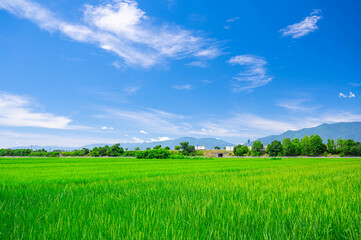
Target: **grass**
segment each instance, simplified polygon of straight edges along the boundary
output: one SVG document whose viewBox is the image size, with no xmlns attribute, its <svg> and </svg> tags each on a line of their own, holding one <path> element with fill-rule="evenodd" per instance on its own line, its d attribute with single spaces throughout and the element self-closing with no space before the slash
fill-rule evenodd
<svg viewBox="0 0 361 240">
<path fill-rule="evenodd" d="M 279 160 L 263 159 L 194 159 L 172 160 L 146 160 L 115 158 L 18 158 L 14 159 L 4 158 L 0 160 L 0 239 L 361 239 L 361 159 L 291 158 Z"/>
</svg>

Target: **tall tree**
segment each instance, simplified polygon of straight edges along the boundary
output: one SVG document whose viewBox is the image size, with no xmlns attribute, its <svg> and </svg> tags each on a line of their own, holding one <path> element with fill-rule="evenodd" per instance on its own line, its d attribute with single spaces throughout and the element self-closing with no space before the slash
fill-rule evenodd
<svg viewBox="0 0 361 240">
<path fill-rule="evenodd" d="M 262 142 L 258 140 L 253 142 L 251 151 L 253 156 L 261 156 L 262 154 L 262 152 L 264 147 Z"/>
<path fill-rule="evenodd" d="M 272 141 L 268 146 L 267 144 L 266 153 L 269 154 L 271 156 L 275 156 L 282 155 L 283 150 L 282 143 L 280 142 L 281 141 L 276 140 Z"/>
</svg>

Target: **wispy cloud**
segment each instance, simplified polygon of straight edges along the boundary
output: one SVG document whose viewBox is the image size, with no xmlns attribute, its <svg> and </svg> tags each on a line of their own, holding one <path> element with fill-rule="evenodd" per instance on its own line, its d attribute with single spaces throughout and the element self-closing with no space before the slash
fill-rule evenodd
<svg viewBox="0 0 361 240">
<path fill-rule="evenodd" d="M 191 84 L 187 84 L 185 85 L 176 85 L 171 87 L 178 90 L 191 90 L 192 89 L 192 85 Z"/>
<path fill-rule="evenodd" d="M 211 84 L 214 83 L 210 80 L 203 80 L 201 81 L 205 84 Z"/>
<path fill-rule="evenodd" d="M 96 116 L 98 118 L 115 119 L 118 124 L 126 125 L 128 129 L 142 129 L 147 133 L 151 132 L 153 134 L 162 134 L 166 133 L 169 134 L 182 135 L 185 133 L 185 129 L 189 128 L 183 121 L 185 117 L 181 115 L 174 114 L 154 109 L 139 110 L 135 111 L 114 109 L 112 108 L 104 108 L 105 113 L 100 115 Z"/>
<path fill-rule="evenodd" d="M 234 22 L 240 19 L 239 18 L 237 15 L 237 17 L 231 18 L 226 20 L 226 22 Z"/>
<path fill-rule="evenodd" d="M 83 127 L 70 125 L 72 121 L 70 118 L 63 116 L 57 116 L 51 113 L 41 112 L 36 112 L 30 107 L 35 104 L 32 99 L 22 96 L 10 94 L 8 93 L 0 92 L 0 126 L 27 127 L 36 127 L 54 129 L 72 129 L 81 128 Z"/>
<path fill-rule="evenodd" d="M 146 131 L 142 130 L 141 130 L 138 132 L 146 135 L 148 135 L 148 133 Z"/>
<path fill-rule="evenodd" d="M 132 137 L 133 141 L 136 143 L 144 143 L 144 140 L 141 139 L 136 137 Z"/>
<path fill-rule="evenodd" d="M 228 19 L 225 21 L 229 24 L 223 26 L 223 28 L 227 30 L 231 29 L 231 25 L 230 24 L 240 19 L 238 18 L 240 17 L 235 17 L 233 18 Z"/>
<path fill-rule="evenodd" d="M 193 61 L 185 65 L 199 67 L 201 68 L 205 68 L 208 67 L 207 62 L 203 61 Z"/>
<path fill-rule="evenodd" d="M 145 142 L 159 142 L 163 141 L 172 140 L 172 138 L 166 137 L 160 137 L 156 138 L 152 138 L 148 141 Z"/>
<path fill-rule="evenodd" d="M 81 146 L 97 143 L 104 143 L 113 144 L 121 142 L 130 142 L 126 139 L 122 139 L 117 136 L 113 138 L 105 138 L 98 135 L 94 136 L 85 136 L 77 134 L 69 133 L 64 134 L 64 132 L 55 134 L 42 134 L 38 132 L 34 133 L 34 132 L 15 131 L 5 130 L 7 131 L 0 130 L 0 148 L 7 148 L 19 146 L 32 146 L 36 145 L 41 146 L 51 146 L 74 147 L 83 147 Z"/>
<path fill-rule="evenodd" d="M 114 130 L 114 128 L 112 127 L 104 126 L 100 128 L 103 130 Z"/>
<path fill-rule="evenodd" d="M 322 10 L 316 9 L 308 16 L 302 21 L 301 22 L 290 25 L 285 28 L 280 30 L 283 36 L 290 36 L 293 38 L 299 38 L 317 30 L 318 29 L 317 22 L 322 18 L 320 14 Z"/>
<path fill-rule="evenodd" d="M 136 92 L 142 88 L 139 86 L 131 86 L 129 87 L 125 87 L 123 90 L 124 92 L 128 94 L 132 94 Z"/>
<path fill-rule="evenodd" d="M 356 96 L 354 93 L 350 92 L 349 95 L 346 95 L 342 93 L 339 93 L 339 97 L 346 98 L 355 98 Z"/>
<path fill-rule="evenodd" d="M 293 112 L 311 112 L 316 110 L 320 108 L 320 106 L 311 106 L 304 103 L 307 103 L 309 101 L 305 99 L 286 99 L 284 100 L 280 100 L 277 105 L 281 107 L 285 108 Z"/>
<path fill-rule="evenodd" d="M 149 67 L 161 62 L 165 59 L 177 59 L 187 57 L 214 58 L 218 56 L 221 52 L 215 45 L 213 41 L 197 35 L 193 31 L 185 30 L 178 26 L 170 26 L 166 24 L 160 26 L 154 25 L 145 12 L 138 7 L 138 2 L 131 0 L 114 0 L 109 3 L 96 6 L 90 5 L 85 5 L 83 20 L 78 23 L 71 23 L 61 19 L 52 12 L 39 4 L 29 0 L 0 0 L 0 8 L 4 9 L 15 15 L 29 20 L 35 23 L 41 28 L 50 32 L 58 31 L 73 40 L 81 42 L 94 44 L 101 48 L 116 54 L 123 59 L 127 65 Z M 117 68 L 118 64 L 112 64 Z"/>
<path fill-rule="evenodd" d="M 349 84 L 354 87 L 360 87 L 361 85 L 361 83 L 355 82 L 350 82 Z"/>
<path fill-rule="evenodd" d="M 244 55 L 240 55 L 232 57 L 227 63 L 234 65 L 246 66 L 246 71 L 240 73 L 233 78 L 236 80 L 233 84 L 233 90 L 237 92 L 242 91 L 247 91 L 252 92 L 255 88 L 263 86 L 271 82 L 273 78 L 266 74 L 267 70 L 265 66 L 267 65 L 266 60 L 261 57 L 254 55 L 246 54 Z"/>
</svg>

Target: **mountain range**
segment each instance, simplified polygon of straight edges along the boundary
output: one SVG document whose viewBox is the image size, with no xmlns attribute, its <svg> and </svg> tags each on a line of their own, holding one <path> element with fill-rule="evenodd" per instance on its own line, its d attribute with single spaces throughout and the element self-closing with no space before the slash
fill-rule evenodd
<svg viewBox="0 0 361 240">
<path fill-rule="evenodd" d="M 289 130 L 279 135 L 272 135 L 267 137 L 256 139 L 261 141 L 265 145 L 270 144 L 273 140 L 277 140 L 281 141 L 285 138 L 297 138 L 301 139 L 306 135 L 308 136 L 318 134 L 322 138 L 324 142 L 327 142 L 327 139 L 352 139 L 355 141 L 361 141 L 361 122 L 343 122 L 339 123 L 327 124 L 322 124 L 318 126 L 310 128 L 306 128 L 296 131 Z"/>
<path fill-rule="evenodd" d="M 269 144 L 274 140 L 282 141 L 285 138 L 303 138 L 305 135 L 309 136 L 313 134 L 318 134 L 323 140 L 325 142 L 329 139 L 351 139 L 361 142 L 361 122 L 340 122 L 342 123 L 326 124 L 322 124 L 318 126 L 310 128 L 306 128 L 296 131 L 290 130 L 278 135 L 273 135 L 258 139 L 265 145 Z M 207 149 L 212 149 L 216 146 L 223 148 L 227 146 L 234 146 L 234 144 L 215 138 L 202 138 L 184 137 L 179 139 L 153 142 L 133 143 L 121 143 L 120 145 L 124 148 L 132 150 L 138 147 L 143 150 L 147 148 L 152 148 L 159 144 L 163 147 L 169 146 L 172 149 L 181 142 L 189 142 L 190 145 L 199 146 L 206 146 Z M 19 146 L 11 149 L 29 148 L 34 150 L 39 149 L 45 149 L 49 151 L 56 150 L 70 151 L 83 148 L 91 149 L 95 147 L 103 146 L 112 144 L 101 143 L 97 144 L 93 144 L 80 147 L 43 146 Z"/>
<path fill-rule="evenodd" d="M 168 146 L 170 149 L 174 149 L 175 146 L 180 145 L 181 142 L 189 142 L 190 145 L 199 146 L 206 146 L 207 149 L 214 149 L 215 146 L 219 146 L 221 148 L 228 146 L 235 146 L 232 143 L 221 140 L 214 138 L 198 138 L 200 139 L 189 137 L 178 138 L 180 139 L 170 140 L 153 142 L 133 143 L 120 143 L 120 147 L 127 148 L 130 150 L 134 150 L 138 146 L 141 150 L 145 150 L 147 148 L 152 148 L 158 145 L 164 147 Z M 73 147 L 51 146 L 19 146 L 11 149 L 31 149 L 35 150 L 40 149 L 44 149 L 48 151 L 59 150 L 70 151 L 85 148 L 92 149 L 92 148 L 101 146 L 102 147 L 106 145 L 113 145 L 111 144 L 100 143 L 96 144 L 87 145 L 80 147 Z"/>
</svg>

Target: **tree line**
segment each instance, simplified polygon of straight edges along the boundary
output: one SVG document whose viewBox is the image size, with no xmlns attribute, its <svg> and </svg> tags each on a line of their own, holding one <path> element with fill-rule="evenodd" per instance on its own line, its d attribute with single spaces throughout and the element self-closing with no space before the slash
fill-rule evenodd
<svg viewBox="0 0 361 240">
<path fill-rule="evenodd" d="M 259 156 L 267 154 L 271 156 L 318 156 L 322 155 L 326 156 L 329 154 L 343 156 L 361 156 L 361 143 L 350 139 L 347 140 L 341 139 L 336 140 L 328 139 L 326 145 L 319 135 L 311 135 L 310 137 L 306 136 L 300 140 L 297 138 L 292 139 L 285 138 L 281 141 L 275 140 L 265 147 L 261 141 L 254 141 L 251 148 L 246 145 L 238 145 L 234 147 L 233 155 L 240 156 Z M 105 156 L 114 157 L 133 157 L 149 159 L 156 158 L 183 158 L 191 156 L 203 156 L 203 150 L 195 150 L 195 146 L 189 144 L 189 142 L 182 142 L 179 146 L 175 146 L 175 150 L 171 151 L 169 147 L 156 146 L 152 149 L 148 148 L 142 152 L 139 148 L 132 150 L 125 149 L 118 144 L 110 146 L 106 145 L 103 147 L 95 147 L 92 149 L 83 148 L 78 150 L 68 151 L 55 150 L 49 152 L 44 149 L 35 150 L 27 149 L 0 149 L 0 156 L 48 157 L 68 156 L 72 157 L 81 156 L 101 157 Z"/>
<path fill-rule="evenodd" d="M 126 157 L 149 158 L 147 159 L 156 158 L 183 158 L 187 156 L 196 156 L 203 155 L 202 151 L 196 150 L 194 146 L 189 144 L 189 142 L 183 142 L 179 144 L 181 145 L 175 147 L 175 151 L 171 151 L 169 147 L 162 148 L 161 145 L 157 145 L 152 149 L 148 148 L 142 152 L 138 146 L 135 150 L 124 149 L 120 144 L 115 144 L 111 146 L 106 145 L 103 147 L 94 147 L 93 149 L 83 148 L 78 150 L 70 151 L 62 151 L 60 150 L 48 151 L 44 149 L 35 150 L 29 149 L 0 149 L 0 156 L 12 156 L 35 157 L 49 157 L 70 156 L 74 157 L 79 156 L 104 157 L 102 156 L 117 157 Z"/>
<path fill-rule="evenodd" d="M 300 140 L 297 138 L 291 139 L 289 138 L 285 138 L 281 141 L 275 140 L 265 147 L 261 141 L 254 141 L 250 150 L 247 145 L 238 145 L 234 147 L 234 154 L 237 156 L 260 156 L 266 154 L 270 156 L 318 156 L 322 155 L 326 156 L 329 154 L 343 156 L 361 156 L 361 143 L 355 141 L 351 139 L 346 140 L 344 139 L 332 140 L 334 139 L 328 139 L 326 145 L 322 139 L 319 135 L 312 135 L 309 137 L 305 136 Z"/>
</svg>

